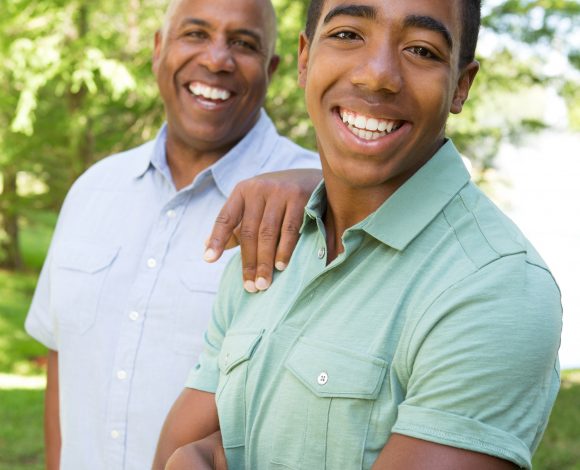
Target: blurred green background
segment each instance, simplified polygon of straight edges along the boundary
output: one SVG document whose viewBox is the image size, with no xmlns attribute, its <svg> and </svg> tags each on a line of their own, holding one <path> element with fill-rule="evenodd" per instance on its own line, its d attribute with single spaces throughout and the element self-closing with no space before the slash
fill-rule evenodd
<svg viewBox="0 0 580 470">
<path fill-rule="evenodd" d="M 164 116 L 151 71 L 153 36 L 163 17 L 165 0 L 90 1 L 86 0 L 3 0 L 0 18 L 0 226 L 0 469 L 42 469 L 42 409 L 44 348 L 28 338 L 23 329 L 24 319 L 56 220 L 56 214 L 71 183 L 91 164 L 107 155 L 153 138 Z M 566 120 L 558 124 L 570 132 L 580 132 L 580 3 L 576 0 L 494 1 L 486 3 L 478 57 L 483 66 L 463 114 L 450 120 L 448 131 L 462 153 L 472 161 L 474 178 L 488 191 L 498 149 L 507 142 L 517 146 L 521 140 L 550 126 L 541 105 L 556 96 L 566 105 Z M 302 94 L 295 81 L 297 36 L 303 25 L 307 0 L 273 0 L 279 14 L 281 67 L 269 91 L 267 108 L 281 132 L 307 147 L 315 148 L 313 132 L 304 109 Z M 537 469 L 580 469 L 580 373 L 568 370 L 563 376 L 563 385 L 547 432 L 534 461 Z"/>
</svg>

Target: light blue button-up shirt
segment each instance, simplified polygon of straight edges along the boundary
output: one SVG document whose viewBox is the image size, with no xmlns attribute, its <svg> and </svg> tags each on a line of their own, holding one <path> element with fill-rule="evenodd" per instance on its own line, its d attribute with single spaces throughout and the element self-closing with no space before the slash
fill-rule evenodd
<svg viewBox="0 0 580 470">
<path fill-rule="evenodd" d="M 203 337 L 222 270 L 233 253 L 229 252 L 214 265 L 203 262 L 203 243 L 219 210 L 237 182 L 257 174 L 284 169 L 320 167 L 318 157 L 278 135 L 267 114 L 263 111 L 259 121 L 245 138 L 220 160 L 197 176 L 191 185 L 176 192 L 165 157 L 165 127 L 154 141 L 97 163 L 76 182 L 65 201 L 26 323 L 26 331 L 46 346 L 59 352 L 59 368 L 62 446 L 61 469 L 143 469 L 150 468 L 161 426 L 168 410 L 183 387 L 188 372 L 202 348 Z"/>
</svg>

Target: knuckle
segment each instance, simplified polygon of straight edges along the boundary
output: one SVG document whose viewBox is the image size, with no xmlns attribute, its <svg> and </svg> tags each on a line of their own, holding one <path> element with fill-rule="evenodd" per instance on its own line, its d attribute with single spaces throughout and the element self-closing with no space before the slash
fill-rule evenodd
<svg viewBox="0 0 580 470">
<path fill-rule="evenodd" d="M 259 236 L 260 240 L 267 241 L 269 241 L 274 240 L 278 238 L 278 232 L 273 225 L 265 225 L 260 228 L 259 232 Z"/>
<path fill-rule="evenodd" d="M 300 227 L 296 224 L 292 223 L 285 223 L 282 228 L 282 232 L 287 235 L 298 235 Z"/>
<path fill-rule="evenodd" d="M 255 273 L 256 269 L 256 264 L 254 263 L 247 263 L 249 264 L 244 264 L 242 268 L 242 271 L 244 275 L 249 274 L 247 275 L 252 275 Z"/>
<path fill-rule="evenodd" d="M 247 241 L 252 241 L 256 239 L 256 231 L 252 229 L 248 228 L 244 228 L 242 227 L 240 231 L 240 240 Z"/>
<path fill-rule="evenodd" d="M 231 215 L 227 212 L 220 212 L 217 217 L 215 221 L 216 224 L 223 225 L 229 225 L 231 224 L 233 219 L 232 219 Z"/>
</svg>

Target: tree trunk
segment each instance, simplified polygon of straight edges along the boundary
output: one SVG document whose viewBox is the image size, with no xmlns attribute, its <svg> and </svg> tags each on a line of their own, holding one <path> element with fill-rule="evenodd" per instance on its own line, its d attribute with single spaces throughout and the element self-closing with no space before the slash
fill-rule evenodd
<svg viewBox="0 0 580 470">
<path fill-rule="evenodd" d="M 7 167 L 2 170 L 1 176 L 3 183 L 3 190 L 0 196 L 0 267 L 7 269 L 18 270 L 23 268 L 23 264 L 19 244 L 19 230 L 17 204 L 18 204 L 17 185 L 17 173 L 15 168 L 11 167 Z"/>
</svg>

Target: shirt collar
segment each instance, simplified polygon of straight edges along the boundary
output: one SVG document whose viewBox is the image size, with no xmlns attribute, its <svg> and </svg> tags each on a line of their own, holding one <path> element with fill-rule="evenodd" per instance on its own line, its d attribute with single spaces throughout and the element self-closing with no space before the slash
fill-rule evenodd
<svg viewBox="0 0 580 470">
<path fill-rule="evenodd" d="M 379 241 L 398 250 L 403 250 L 437 215 L 450 201 L 470 180 L 470 176 L 453 142 L 449 139 L 426 164 L 425 164 L 373 213 L 357 225 Z M 326 205 L 326 190 L 322 181 L 312 195 L 305 209 L 305 213 L 301 232 L 310 221 L 323 217 Z"/>
<path fill-rule="evenodd" d="M 212 176 L 217 187 L 224 196 L 228 197 L 236 184 L 241 181 L 260 173 L 260 169 L 265 163 L 271 154 L 277 142 L 278 134 L 274 125 L 265 110 L 261 109 L 258 121 L 242 140 L 208 169 Z M 164 175 L 169 181 L 173 180 L 167 163 L 166 152 L 167 123 L 165 123 L 158 132 L 151 151 L 141 153 L 135 160 L 135 178 L 142 177 L 152 166 Z"/>
<path fill-rule="evenodd" d="M 151 166 L 155 167 L 167 177 L 169 170 L 166 158 L 166 151 L 165 147 L 167 131 L 167 124 L 165 123 L 160 129 L 152 145 L 150 143 L 145 145 L 145 146 L 149 145 L 150 150 L 138 153 L 134 159 L 134 169 L 133 173 L 135 178 L 140 178 L 148 171 Z M 169 179 L 171 182 L 171 177 L 169 173 Z"/>
<path fill-rule="evenodd" d="M 224 196 L 227 198 L 237 183 L 261 173 L 261 169 L 271 154 L 277 142 L 278 134 L 274 125 L 266 112 L 262 109 L 258 120 L 254 126 L 240 142 L 214 164 L 210 168 L 215 183 Z"/>
</svg>

